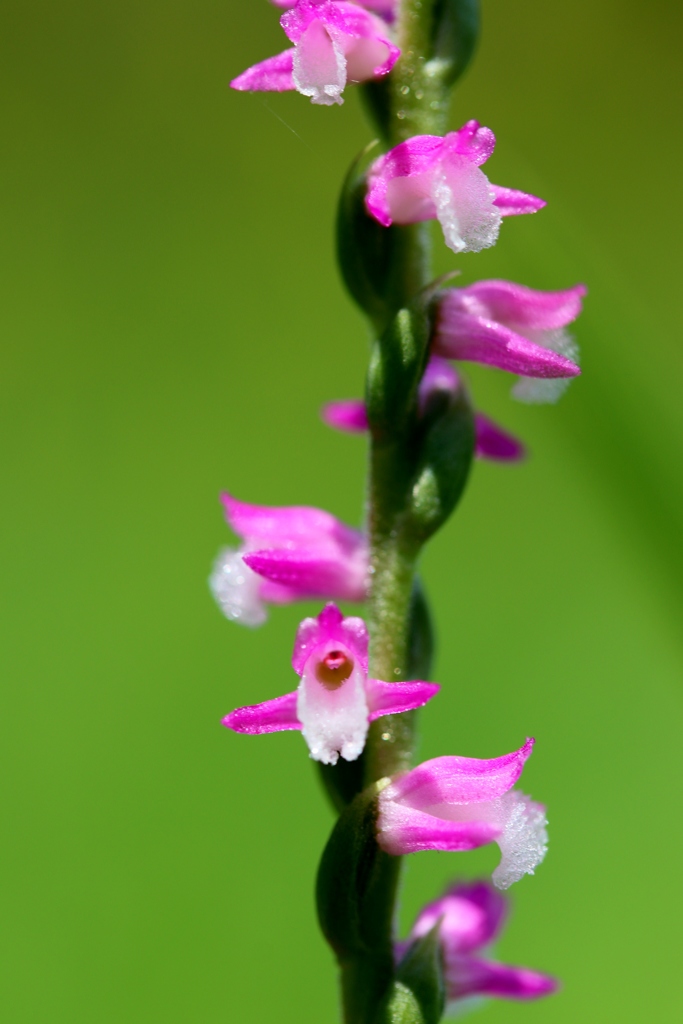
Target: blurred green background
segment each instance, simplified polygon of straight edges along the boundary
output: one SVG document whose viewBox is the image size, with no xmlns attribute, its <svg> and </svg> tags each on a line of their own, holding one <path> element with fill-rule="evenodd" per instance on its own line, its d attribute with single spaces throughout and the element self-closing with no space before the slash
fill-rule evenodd
<svg viewBox="0 0 683 1024">
<path fill-rule="evenodd" d="M 346 167 L 371 134 L 352 88 L 342 109 L 316 109 L 300 96 L 239 96 L 226 87 L 231 76 L 285 46 L 272 6 L 210 0 L 4 0 L 0 13 L 3 101 L 1 218 L 3 519 L 2 658 L 2 1019 L 12 1024 L 208 1024 L 225 1021 L 335 1024 L 337 999 L 332 958 L 317 932 L 312 895 L 315 864 L 333 822 L 299 735 L 241 738 L 221 729 L 220 717 L 235 706 L 277 695 L 297 682 L 288 663 L 295 625 L 313 606 L 278 609 L 257 633 L 226 623 L 212 603 L 205 582 L 216 549 L 230 539 L 216 498 L 221 488 L 254 503 L 313 503 L 359 523 L 365 464 L 364 440 L 335 435 L 317 421 L 321 401 L 360 394 L 367 352 L 365 324 L 343 292 L 332 257 L 335 199 Z M 432 544 L 423 562 L 439 633 L 439 707 L 422 715 L 420 755 L 498 756 L 537 736 L 524 787 L 550 806 L 551 852 L 536 876 L 513 888 L 514 915 L 499 949 L 502 958 L 559 974 L 565 988 L 555 999 L 530 1005 L 489 1004 L 482 1021 L 672 1021 L 680 1008 L 681 826 L 683 428 L 681 318 L 681 7 L 669 0 L 577 0 L 572 5 L 484 0 L 482 45 L 454 103 L 453 126 L 474 116 L 495 130 L 499 147 L 487 168 L 493 181 L 543 195 L 550 203 L 539 216 L 507 220 L 496 249 L 457 259 L 438 243 L 438 270 L 461 268 L 464 282 L 495 274 L 547 289 L 587 281 L 591 292 L 577 329 L 585 373 L 556 409 L 515 406 L 502 373 L 471 373 L 478 406 L 527 439 L 533 456 L 519 469 L 478 464 L 461 510 Z M 408 865 L 402 924 L 453 875 L 492 868 L 495 852 L 416 855 Z"/>
</svg>

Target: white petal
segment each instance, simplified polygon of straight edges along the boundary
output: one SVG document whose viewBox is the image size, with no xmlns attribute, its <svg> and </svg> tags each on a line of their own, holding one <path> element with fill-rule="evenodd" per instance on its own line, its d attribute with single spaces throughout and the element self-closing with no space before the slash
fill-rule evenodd
<svg viewBox="0 0 683 1024">
<path fill-rule="evenodd" d="M 263 580 L 244 563 L 241 551 L 229 548 L 223 548 L 216 559 L 209 580 L 209 585 L 215 599 L 226 618 L 244 625 L 253 627 L 261 625 L 267 618 L 265 606 L 260 597 L 260 590 Z"/>
<path fill-rule="evenodd" d="M 502 836 L 497 841 L 501 851 L 501 862 L 493 872 L 492 879 L 497 888 L 505 889 L 515 882 L 522 878 L 524 874 L 533 874 L 537 865 L 542 862 L 547 851 L 548 836 L 545 809 L 540 805 L 533 802 L 530 797 L 519 791 L 512 790 L 496 801 L 500 806 L 500 823 L 504 824 Z"/>
<path fill-rule="evenodd" d="M 368 708 L 365 690 L 365 676 L 356 663 L 351 674 L 338 688 L 331 690 L 322 685 L 316 676 L 316 669 L 322 657 L 319 650 L 307 661 L 298 691 L 297 706 L 297 716 L 303 727 L 303 735 L 309 747 L 311 758 L 327 764 L 335 764 L 340 754 L 347 761 L 355 760 L 363 750 L 368 730 Z M 339 644 L 330 642 L 327 646 L 330 650 L 339 648 Z"/>
<path fill-rule="evenodd" d="M 313 103 L 325 105 L 342 104 L 341 94 L 346 84 L 346 59 L 341 49 L 332 39 L 319 20 L 314 20 L 303 34 L 296 46 L 293 61 L 293 79 L 296 89 L 302 94 L 311 98 Z"/>
<path fill-rule="evenodd" d="M 567 389 L 573 378 L 562 378 L 546 379 L 519 377 L 511 392 L 515 399 L 528 404 L 551 404 L 557 402 Z M 513 328 L 533 341 L 552 351 L 564 356 L 578 363 L 579 349 L 575 339 L 564 329 L 532 331 L 528 329 Z"/>
<path fill-rule="evenodd" d="M 439 221 L 442 227 L 446 243 L 455 253 L 468 251 L 477 252 L 493 245 L 497 239 L 502 218 L 500 213 L 493 203 L 494 195 L 486 175 L 470 160 L 462 154 L 447 152 L 438 163 L 434 171 L 432 182 L 432 194 Z"/>
</svg>

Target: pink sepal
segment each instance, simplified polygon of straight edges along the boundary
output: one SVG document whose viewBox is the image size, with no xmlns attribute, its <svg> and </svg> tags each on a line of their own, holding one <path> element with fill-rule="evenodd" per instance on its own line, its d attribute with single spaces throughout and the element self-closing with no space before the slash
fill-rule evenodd
<svg viewBox="0 0 683 1024">
<path fill-rule="evenodd" d="M 435 351 L 444 357 L 481 363 L 527 377 L 542 378 L 571 378 L 580 374 L 581 370 L 573 361 L 524 337 L 501 323 L 468 313 L 448 309 L 448 304 L 443 302 L 434 345 Z"/>
<path fill-rule="evenodd" d="M 475 454 L 477 458 L 495 461 L 514 462 L 522 460 L 525 456 L 526 452 L 525 446 L 516 438 L 487 417 L 480 413 L 475 413 L 475 419 L 476 441 Z"/>
<path fill-rule="evenodd" d="M 443 804 L 458 804 L 477 803 L 491 800 L 502 795 L 512 788 L 520 776 L 526 761 L 531 754 L 534 743 L 534 739 L 527 739 L 524 745 L 516 751 L 495 759 L 481 759 L 452 756 L 446 756 L 428 760 L 395 780 L 382 793 L 382 800 L 388 802 L 394 800 L 420 810 Z"/>
<path fill-rule="evenodd" d="M 359 564 L 357 572 L 353 572 L 347 559 L 326 557 L 306 550 L 268 549 L 244 553 L 243 560 L 252 570 L 265 578 L 286 588 L 286 592 L 297 595 L 297 599 L 311 598 L 325 598 L 333 594 L 337 599 L 361 602 L 365 600 L 366 592 L 364 567 Z"/>
<path fill-rule="evenodd" d="M 293 78 L 293 66 L 294 48 L 290 48 L 249 68 L 230 82 L 231 87 L 239 91 L 290 91 L 296 88 Z"/>
<path fill-rule="evenodd" d="M 567 326 L 580 315 L 587 288 L 581 283 L 569 289 L 556 291 L 542 291 L 504 280 L 491 279 L 480 281 L 463 288 L 446 290 L 442 301 L 454 312 L 467 312 L 500 322 L 516 329 L 554 330 Z"/>
<path fill-rule="evenodd" d="M 350 433 L 362 433 L 368 431 L 368 421 L 365 403 L 361 400 L 350 399 L 331 402 L 324 405 L 321 411 L 322 418 L 325 423 L 335 429 Z"/>
<path fill-rule="evenodd" d="M 378 819 L 377 843 L 385 852 L 397 856 L 429 850 L 459 852 L 470 850 L 494 841 L 500 836 L 501 830 L 497 825 L 482 821 L 458 821 L 446 820 L 405 805 L 382 800 L 384 793 L 380 795 L 380 813 Z"/>
<path fill-rule="evenodd" d="M 222 721 L 224 725 L 236 732 L 253 735 L 286 730 L 300 730 L 302 726 L 297 717 L 297 691 L 255 705 L 242 707 L 235 710 L 226 716 Z"/>
<path fill-rule="evenodd" d="M 535 213 L 547 205 L 546 201 L 538 197 L 516 190 L 491 184 L 491 188 L 494 195 L 494 203 L 502 216 L 509 216 Z"/>
<path fill-rule="evenodd" d="M 458 999 L 473 995 L 478 995 L 521 1000 L 535 999 L 555 992 L 558 987 L 557 981 L 550 976 L 526 969 L 502 964 L 464 955 L 450 956 L 446 953 L 445 975 L 446 987 L 449 999 Z"/>
<path fill-rule="evenodd" d="M 221 497 L 227 520 L 234 532 L 246 540 L 250 548 L 284 544 L 289 545 L 297 544 L 308 545 L 329 539 L 353 551 L 363 539 L 362 533 L 346 525 L 326 511 L 309 506 L 262 506 L 239 501 L 224 492 Z"/>
<path fill-rule="evenodd" d="M 368 679 L 366 685 L 369 710 L 369 721 L 373 721 L 380 717 L 390 714 L 396 714 L 424 706 L 441 689 L 438 684 L 420 681 L 413 681 L 389 683 L 374 679 Z"/>
<path fill-rule="evenodd" d="M 341 612 L 334 603 L 329 603 L 317 617 L 304 619 L 300 625 L 297 632 L 292 659 L 293 670 L 301 677 L 307 662 L 315 648 L 331 641 L 349 649 L 365 674 L 368 663 L 368 634 L 364 621 L 358 617 L 343 617 Z"/>
</svg>

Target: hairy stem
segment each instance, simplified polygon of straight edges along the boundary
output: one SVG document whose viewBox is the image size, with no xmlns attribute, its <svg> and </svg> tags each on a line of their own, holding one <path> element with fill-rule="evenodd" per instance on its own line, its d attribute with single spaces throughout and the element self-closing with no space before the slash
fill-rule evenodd
<svg viewBox="0 0 683 1024">
<path fill-rule="evenodd" d="M 428 611 L 415 577 L 419 546 L 406 530 L 404 523 L 414 465 L 414 441 L 408 429 L 397 437 L 371 439 L 368 513 L 371 577 L 368 613 L 370 640 L 370 676 L 388 681 L 428 676 L 431 657 L 431 631 Z M 391 76 L 384 96 L 390 109 L 386 125 L 389 144 L 395 145 L 416 134 L 445 134 L 448 94 L 434 61 L 429 61 L 434 0 L 400 0 L 397 33 L 402 55 Z M 343 1011 L 346 1024 L 379 1024 L 378 1013 L 393 977 L 391 921 L 400 872 L 400 858 L 389 857 L 379 870 L 387 893 L 387 934 L 364 955 L 341 963 Z M 414 712 L 382 718 L 371 725 L 363 758 L 364 785 L 411 767 L 414 743 Z M 401 238 L 387 288 L 395 310 L 407 305 L 429 282 L 431 235 L 427 223 L 398 228 Z"/>
<path fill-rule="evenodd" d="M 449 94 L 443 83 L 441 62 L 436 59 L 429 59 L 433 17 L 436 0 L 401 0 L 397 20 L 397 33 L 401 56 L 390 77 L 391 93 L 389 131 L 392 146 L 415 135 L 426 134 L 444 135 L 447 125 Z"/>
</svg>

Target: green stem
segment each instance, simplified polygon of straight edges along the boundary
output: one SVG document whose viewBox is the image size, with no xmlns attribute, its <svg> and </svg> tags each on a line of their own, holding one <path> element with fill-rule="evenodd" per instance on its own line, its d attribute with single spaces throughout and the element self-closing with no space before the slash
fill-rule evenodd
<svg viewBox="0 0 683 1024">
<path fill-rule="evenodd" d="M 411 463 L 409 448 L 410 438 L 386 447 L 377 440 L 371 440 L 369 520 L 371 563 L 371 590 L 368 607 L 371 675 L 388 681 L 408 678 L 410 610 L 418 551 L 405 543 L 401 529 L 401 516 L 407 496 L 405 478 Z M 402 54 L 389 79 L 389 142 L 394 145 L 416 134 L 445 134 L 449 91 L 445 87 L 434 61 L 427 61 L 435 0 L 402 0 L 399 6 L 397 35 Z M 413 742 L 413 716 L 401 715 L 372 724 L 366 746 L 366 783 L 410 766 Z M 428 223 L 401 227 L 401 243 L 390 288 L 400 305 L 406 305 L 430 280 L 431 236 Z"/>
<path fill-rule="evenodd" d="M 341 982 L 343 1014 L 346 1024 L 375 1024 L 377 1017 L 377 1011 L 385 996 L 393 977 L 394 967 L 393 954 L 389 951 L 383 955 L 368 954 L 348 962 L 341 964 Z"/>
<path fill-rule="evenodd" d="M 390 77 L 391 99 L 391 112 L 389 126 L 390 142 L 394 145 L 415 135 L 424 134 L 444 135 L 447 129 L 449 91 L 444 87 L 441 61 L 426 59 L 431 49 L 432 18 L 436 0 L 401 0 L 397 22 L 397 36 L 401 56 Z"/>
<path fill-rule="evenodd" d="M 388 681 L 409 679 L 416 670 L 425 679 L 431 652 L 431 637 L 427 608 L 416 584 L 415 572 L 419 548 L 403 526 L 414 469 L 414 442 L 409 429 L 397 437 L 371 439 L 368 519 L 371 577 L 368 617 L 370 640 L 370 676 Z M 416 134 L 445 134 L 448 94 L 434 62 L 427 61 L 434 0 L 400 0 L 397 33 L 402 55 L 388 82 L 388 140 L 392 146 Z M 388 857 L 379 870 L 387 898 L 387 934 L 361 956 L 340 963 L 345 1024 L 376 1024 L 380 1005 L 393 978 L 391 922 L 401 867 L 400 858 Z M 414 713 L 388 716 L 371 725 L 363 757 L 364 785 L 411 767 L 414 742 Z M 389 294 L 403 307 L 430 281 L 430 226 L 420 224 L 399 228 L 400 240 L 388 286 Z"/>
</svg>

